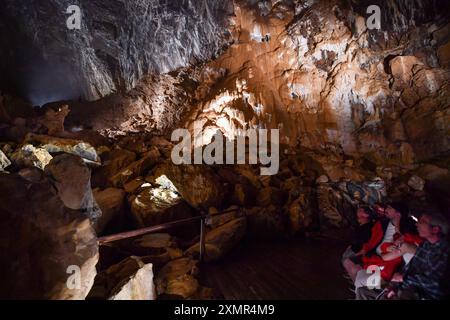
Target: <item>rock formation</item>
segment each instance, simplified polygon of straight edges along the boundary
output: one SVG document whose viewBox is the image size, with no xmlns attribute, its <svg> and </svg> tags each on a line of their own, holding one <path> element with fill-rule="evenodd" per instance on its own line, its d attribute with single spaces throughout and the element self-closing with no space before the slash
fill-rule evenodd
<svg viewBox="0 0 450 320">
<path fill-rule="evenodd" d="M 12 77 L 17 81 L 16 85 L 29 87 L 24 93 L 35 105 L 48 102 L 47 98 L 59 100 L 81 96 L 92 101 L 118 90 L 128 90 L 135 86 L 140 78 L 147 72 L 166 73 L 188 65 L 193 61 L 199 61 L 212 58 L 226 42 L 227 28 L 227 15 L 231 14 L 229 1 L 208 0 L 196 1 L 189 0 L 173 3 L 163 0 L 138 1 L 79 1 L 53 0 L 46 3 L 35 3 L 31 4 L 26 1 L 4 1 L 0 8 L 2 24 L 0 28 L 2 43 L 2 48 L 9 48 L 16 51 L 16 61 L 9 65 L 2 65 L 3 75 L 13 75 L 16 68 L 24 66 L 28 78 Z M 66 27 L 67 21 L 71 16 L 70 5 L 77 5 L 80 9 L 81 17 L 80 30 L 72 30 Z M 1 50 L 2 61 L 8 55 L 8 51 Z M 63 14 L 55 16 L 55 11 Z M 32 12 L 39 12 L 38 17 Z"/>
<path fill-rule="evenodd" d="M 10 164 L 11 166 L 11 162 L 3 152 L 3 151 L 0 150 L 0 171 L 4 171 Z"/>
<path fill-rule="evenodd" d="M 0 226 L 1 234 L 0 267 L 1 273 L 5 276 L 0 286 L 0 295 L 2 299 L 84 299 L 91 289 L 96 273 L 95 267 L 98 260 L 97 238 L 89 220 L 82 212 L 70 209 L 66 207 L 49 179 L 45 178 L 36 182 L 30 182 L 17 175 L 0 173 Z"/>
<path fill-rule="evenodd" d="M 90 295 L 90 299 L 126 300 L 153 300 L 156 298 L 155 289 L 153 282 L 153 270 L 151 264 L 144 264 L 140 258 L 132 256 L 118 264 L 111 267 L 97 276 L 96 281 Z"/>
<path fill-rule="evenodd" d="M 89 168 L 85 165 L 80 157 L 69 154 L 63 154 L 52 159 L 52 161 L 46 166 L 45 171 L 46 175 L 54 182 L 54 185 L 58 191 L 58 195 L 66 207 L 76 210 L 80 210 L 83 212 L 93 221 L 97 220 L 101 215 L 101 212 L 96 202 L 92 192 L 90 181 L 91 173 Z"/>
</svg>

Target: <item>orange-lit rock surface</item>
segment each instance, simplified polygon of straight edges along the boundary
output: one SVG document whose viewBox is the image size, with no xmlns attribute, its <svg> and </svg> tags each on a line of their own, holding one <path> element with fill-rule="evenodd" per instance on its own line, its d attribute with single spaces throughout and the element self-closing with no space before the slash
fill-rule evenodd
<svg viewBox="0 0 450 320">
<path fill-rule="evenodd" d="M 185 127 L 193 130 L 194 124 L 202 124 L 209 136 L 217 128 L 230 138 L 240 129 L 259 128 L 280 128 L 282 143 L 293 146 L 299 145 L 313 149 L 337 149 L 346 154 L 358 157 L 365 155 L 379 165 L 392 162 L 407 166 L 445 152 L 449 147 L 449 72 L 445 56 L 446 44 L 450 38 L 450 29 L 445 20 L 425 20 L 419 17 L 406 26 L 400 21 L 411 13 L 395 9 L 394 1 L 387 1 L 386 22 L 380 31 L 367 29 L 365 12 L 352 8 L 343 1 L 267 1 L 254 3 L 240 0 L 234 2 L 234 15 L 230 19 L 231 44 L 220 56 L 206 63 L 180 69 L 169 74 L 147 76 L 128 94 L 115 94 L 93 103 L 71 102 L 67 126 L 97 129 L 109 137 L 132 132 L 164 133 L 169 137 L 174 128 Z M 435 39 L 422 45 L 421 40 L 427 37 Z"/>
</svg>

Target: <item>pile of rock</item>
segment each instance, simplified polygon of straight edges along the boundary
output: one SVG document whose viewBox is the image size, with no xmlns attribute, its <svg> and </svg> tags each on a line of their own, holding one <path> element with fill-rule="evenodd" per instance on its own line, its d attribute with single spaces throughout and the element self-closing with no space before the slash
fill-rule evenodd
<svg viewBox="0 0 450 320">
<path fill-rule="evenodd" d="M 86 141 L 34 133 L 32 126 L 39 119 L 31 117 L 26 119 L 22 118 L 9 119 L 10 123 L 5 125 L 0 146 L 0 220 L 1 246 L 0 269 L 4 278 L 0 286 L 0 296 L 5 299 L 85 299 L 92 286 L 97 272 L 96 267 L 99 258 L 97 238 L 93 225 L 101 216 L 101 212 L 94 198 L 91 187 L 91 170 L 99 161 L 96 149 Z M 63 136 L 63 122 L 65 116 L 56 115 L 58 120 L 48 122 L 47 130 Z"/>
<path fill-rule="evenodd" d="M 56 187 L 52 176 L 45 174 L 38 169 L 27 169 L 21 174 L 0 173 L 0 236 L 1 240 L 0 261 L 0 269 L 4 278 L 0 285 L 0 295 L 2 299 L 84 299 L 88 293 L 94 280 L 98 258 L 97 238 L 88 215 L 82 208 L 69 208 L 64 202 L 72 199 L 62 199 L 60 195 L 67 195 L 64 184 Z M 78 199 L 89 199 L 82 195 L 85 189 L 72 190 L 77 192 Z M 62 160 L 57 157 L 52 160 Z M 51 162 L 47 167 L 53 167 Z"/>
</svg>

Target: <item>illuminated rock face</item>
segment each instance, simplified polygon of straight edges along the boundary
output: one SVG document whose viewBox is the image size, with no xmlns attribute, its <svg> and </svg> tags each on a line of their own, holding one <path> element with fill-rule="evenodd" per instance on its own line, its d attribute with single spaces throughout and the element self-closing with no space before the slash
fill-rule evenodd
<svg viewBox="0 0 450 320">
<path fill-rule="evenodd" d="M 118 13 L 118 3 L 101 6 L 92 0 L 82 8 L 88 12 L 106 12 L 97 22 L 87 19 L 88 34 L 94 35 L 100 49 L 94 50 L 96 71 L 89 64 L 76 71 L 89 78 L 76 82 L 95 91 L 95 96 L 102 96 L 113 88 L 135 88 L 127 93 L 119 93 L 91 103 L 69 102 L 71 112 L 66 120 L 66 125 L 89 127 L 111 137 L 120 134 L 149 132 L 170 135 L 174 128 L 191 128 L 202 122 L 208 135 L 218 129 L 231 138 L 241 129 L 264 128 L 280 128 L 281 143 L 292 146 L 299 145 L 313 149 L 335 150 L 339 153 L 355 156 L 365 155 L 378 166 L 393 163 L 409 166 L 413 163 L 439 155 L 449 149 L 449 78 L 448 49 L 450 38 L 448 3 L 420 0 L 356 1 L 254 1 L 248 0 L 226 1 L 186 1 L 168 7 L 168 17 L 153 22 L 161 22 L 159 31 L 152 41 L 144 41 L 154 25 L 136 12 L 144 3 L 132 1 L 119 5 L 123 12 Z M 367 30 L 367 7 L 374 4 L 381 8 L 381 30 Z M 214 58 L 207 63 L 188 65 L 197 52 L 201 59 Z M 124 25 L 139 31 L 130 35 L 120 27 Z M 132 50 L 124 55 L 122 50 L 127 42 Z M 217 49 L 227 44 L 223 53 L 213 56 Z M 111 40 L 111 27 L 118 34 Z M 55 47 L 67 48 L 53 41 Z M 166 6 L 160 1 L 160 12 Z M 9 13 L 16 7 L 8 5 Z M 70 54 L 62 60 L 73 59 Z M 149 6 L 157 1 L 146 1 Z"/>
<path fill-rule="evenodd" d="M 12 66 L 10 61 L 4 65 L 13 75 L 20 67 L 27 75 L 19 75 L 17 84 L 25 96 L 37 104 L 81 96 L 90 100 L 98 99 L 118 90 L 131 89 L 143 75 L 149 72 L 164 73 L 189 65 L 193 61 L 209 59 L 220 50 L 225 41 L 227 16 L 233 11 L 229 1 L 213 0 L 200 1 L 192 0 L 171 1 L 163 0 L 98 1 L 84 0 L 78 1 L 58 0 L 41 2 L 17 1 L 2 1 L 0 8 L 0 33 L 2 42 L 0 53 L 3 61 L 8 61 L 9 50 L 13 50 L 17 59 Z M 66 25 L 67 20 L 71 15 L 66 13 L 70 5 L 78 5 L 81 10 L 81 30 L 69 30 Z M 3 79 L 8 82 L 17 77 Z"/>
<path fill-rule="evenodd" d="M 229 136 L 241 129 L 258 128 L 280 128 L 283 143 L 316 149 L 337 148 L 350 155 L 367 154 L 376 164 L 389 163 L 407 165 L 445 152 L 449 147 L 448 109 L 450 96 L 449 87 L 450 74 L 444 58 L 439 58 L 439 52 L 445 52 L 445 45 L 450 39 L 449 18 L 442 15 L 438 3 L 415 1 L 409 7 L 402 1 L 387 1 L 380 3 L 382 18 L 382 30 L 368 30 L 366 26 L 366 1 L 358 1 L 353 9 L 339 1 L 298 1 L 294 3 L 286 1 L 266 1 L 264 6 L 237 0 L 233 28 L 234 44 L 221 56 L 208 65 L 209 69 L 225 73 L 193 109 L 183 126 L 190 128 L 196 123 L 204 123 L 207 130 L 219 129 Z M 427 125 L 421 126 L 423 120 Z"/>
</svg>

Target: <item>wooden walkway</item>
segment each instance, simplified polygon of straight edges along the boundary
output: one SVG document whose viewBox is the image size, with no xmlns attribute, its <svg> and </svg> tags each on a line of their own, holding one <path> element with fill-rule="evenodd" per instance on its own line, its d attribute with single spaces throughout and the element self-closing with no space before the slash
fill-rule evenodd
<svg viewBox="0 0 450 320">
<path fill-rule="evenodd" d="M 342 277 L 343 270 L 340 264 L 340 257 L 346 246 L 346 242 L 327 238 L 299 239 L 279 241 L 244 242 L 221 262 L 206 264 L 202 267 L 203 284 L 213 288 L 217 296 L 229 300 L 277 300 L 281 299 L 291 300 L 354 299 L 354 294 L 349 290 L 350 286 L 349 282 Z"/>
</svg>

